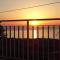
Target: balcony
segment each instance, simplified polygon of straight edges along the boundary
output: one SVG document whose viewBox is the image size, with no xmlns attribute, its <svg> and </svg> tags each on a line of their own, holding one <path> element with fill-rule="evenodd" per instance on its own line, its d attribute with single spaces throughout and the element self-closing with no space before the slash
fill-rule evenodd
<svg viewBox="0 0 60 60">
<path fill-rule="evenodd" d="M 53 25 L 55 24 L 51 25 L 42 25 L 36 24 L 30 25 L 30 22 L 35 21 L 39 21 L 37 22 L 44 21 L 49 21 L 47 20 L 51 21 L 60 20 L 60 18 L 54 18 L 50 19 L 33 19 L 29 20 L 31 19 L 25 20 L 1 20 L 0 23 L 1 24 L 0 27 L 0 57 L 6 59 L 13 59 L 28 60 L 36 60 L 34 59 L 42 60 L 46 60 L 44 59 L 49 60 L 50 59 L 51 60 L 55 60 L 56 59 L 57 60 L 59 58 L 60 54 L 60 46 L 59 48 L 60 44 L 60 25 Z M 16 24 L 17 23 L 19 24 Z M 14 25 L 15 24 L 17 25 Z"/>
</svg>

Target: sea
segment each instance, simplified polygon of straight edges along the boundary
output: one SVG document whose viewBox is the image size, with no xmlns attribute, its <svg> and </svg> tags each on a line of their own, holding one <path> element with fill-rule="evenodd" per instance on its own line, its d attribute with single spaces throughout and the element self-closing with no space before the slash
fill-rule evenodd
<svg viewBox="0 0 60 60">
<path fill-rule="evenodd" d="M 15 37 L 15 38 L 18 38 L 19 37 L 19 38 L 27 38 L 27 28 L 26 27 L 22 28 L 22 26 L 19 26 L 19 32 L 18 32 L 18 26 L 15 26 L 15 30 L 14 30 L 14 26 L 11 26 L 11 27 L 10 26 L 7 26 L 7 31 L 6 31 L 6 27 L 4 27 L 4 29 L 5 31 L 4 31 L 4 34 L 6 34 L 7 38 L 14 38 Z M 40 26 L 38 27 L 38 30 L 37 30 L 37 27 L 34 27 L 32 28 L 32 26 L 29 27 L 29 38 L 42 38 L 42 35 L 44 35 L 44 38 L 48 38 L 48 26 L 44 26 L 44 30 L 42 30 L 42 27 Z M 55 26 L 55 29 L 53 29 L 53 26 L 49 26 L 49 38 L 52 38 L 53 39 L 54 38 L 53 35 L 55 36 L 55 39 L 59 39 L 59 26 Z M 55 31 L 53 32 L 53 30 Z M 44 31 L 44 34 L 43 34 Z M 38 35 L 38 37 L 37 36 Z M 11 28 L 11 29 L 10 29 Z M 38 32 L 37 32 L 38 31 Z M 7 33 L 6 32 L 7 32 Z"/>
</svg>

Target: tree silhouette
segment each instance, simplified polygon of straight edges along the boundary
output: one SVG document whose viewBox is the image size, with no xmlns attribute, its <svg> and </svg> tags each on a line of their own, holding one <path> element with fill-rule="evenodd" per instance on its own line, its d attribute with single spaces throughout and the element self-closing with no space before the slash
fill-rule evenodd
<svg viewBox="0 0 60 60">
<path fill-rule="evenodd" d="M 2 25 L 1 26 L 1 21 L 0 23 L 0 38 L 5 38 L 4 31 L 5 31 Z"/>
</svg>

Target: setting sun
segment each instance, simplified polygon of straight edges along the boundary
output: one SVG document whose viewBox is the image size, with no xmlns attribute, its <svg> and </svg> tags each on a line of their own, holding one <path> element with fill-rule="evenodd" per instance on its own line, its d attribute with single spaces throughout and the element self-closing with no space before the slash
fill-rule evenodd
<svg viewBox="0 0 60 60">
<path fill-rule="evenodd" d="M 42 25 L 43 23 L 43 21 L 30 21 L 29 24 L 33 26 Z"/>
</svg>

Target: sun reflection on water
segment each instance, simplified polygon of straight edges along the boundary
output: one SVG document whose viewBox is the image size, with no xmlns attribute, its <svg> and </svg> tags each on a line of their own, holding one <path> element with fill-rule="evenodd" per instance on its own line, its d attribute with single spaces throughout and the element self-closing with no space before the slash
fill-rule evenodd
<svg viewBox="0 0 60 60">
<path fill-rule="evenodd" d="M 37 38 L 37 32 L 38 31 L 34 30 L 34 39 Z"/>
</svg>

